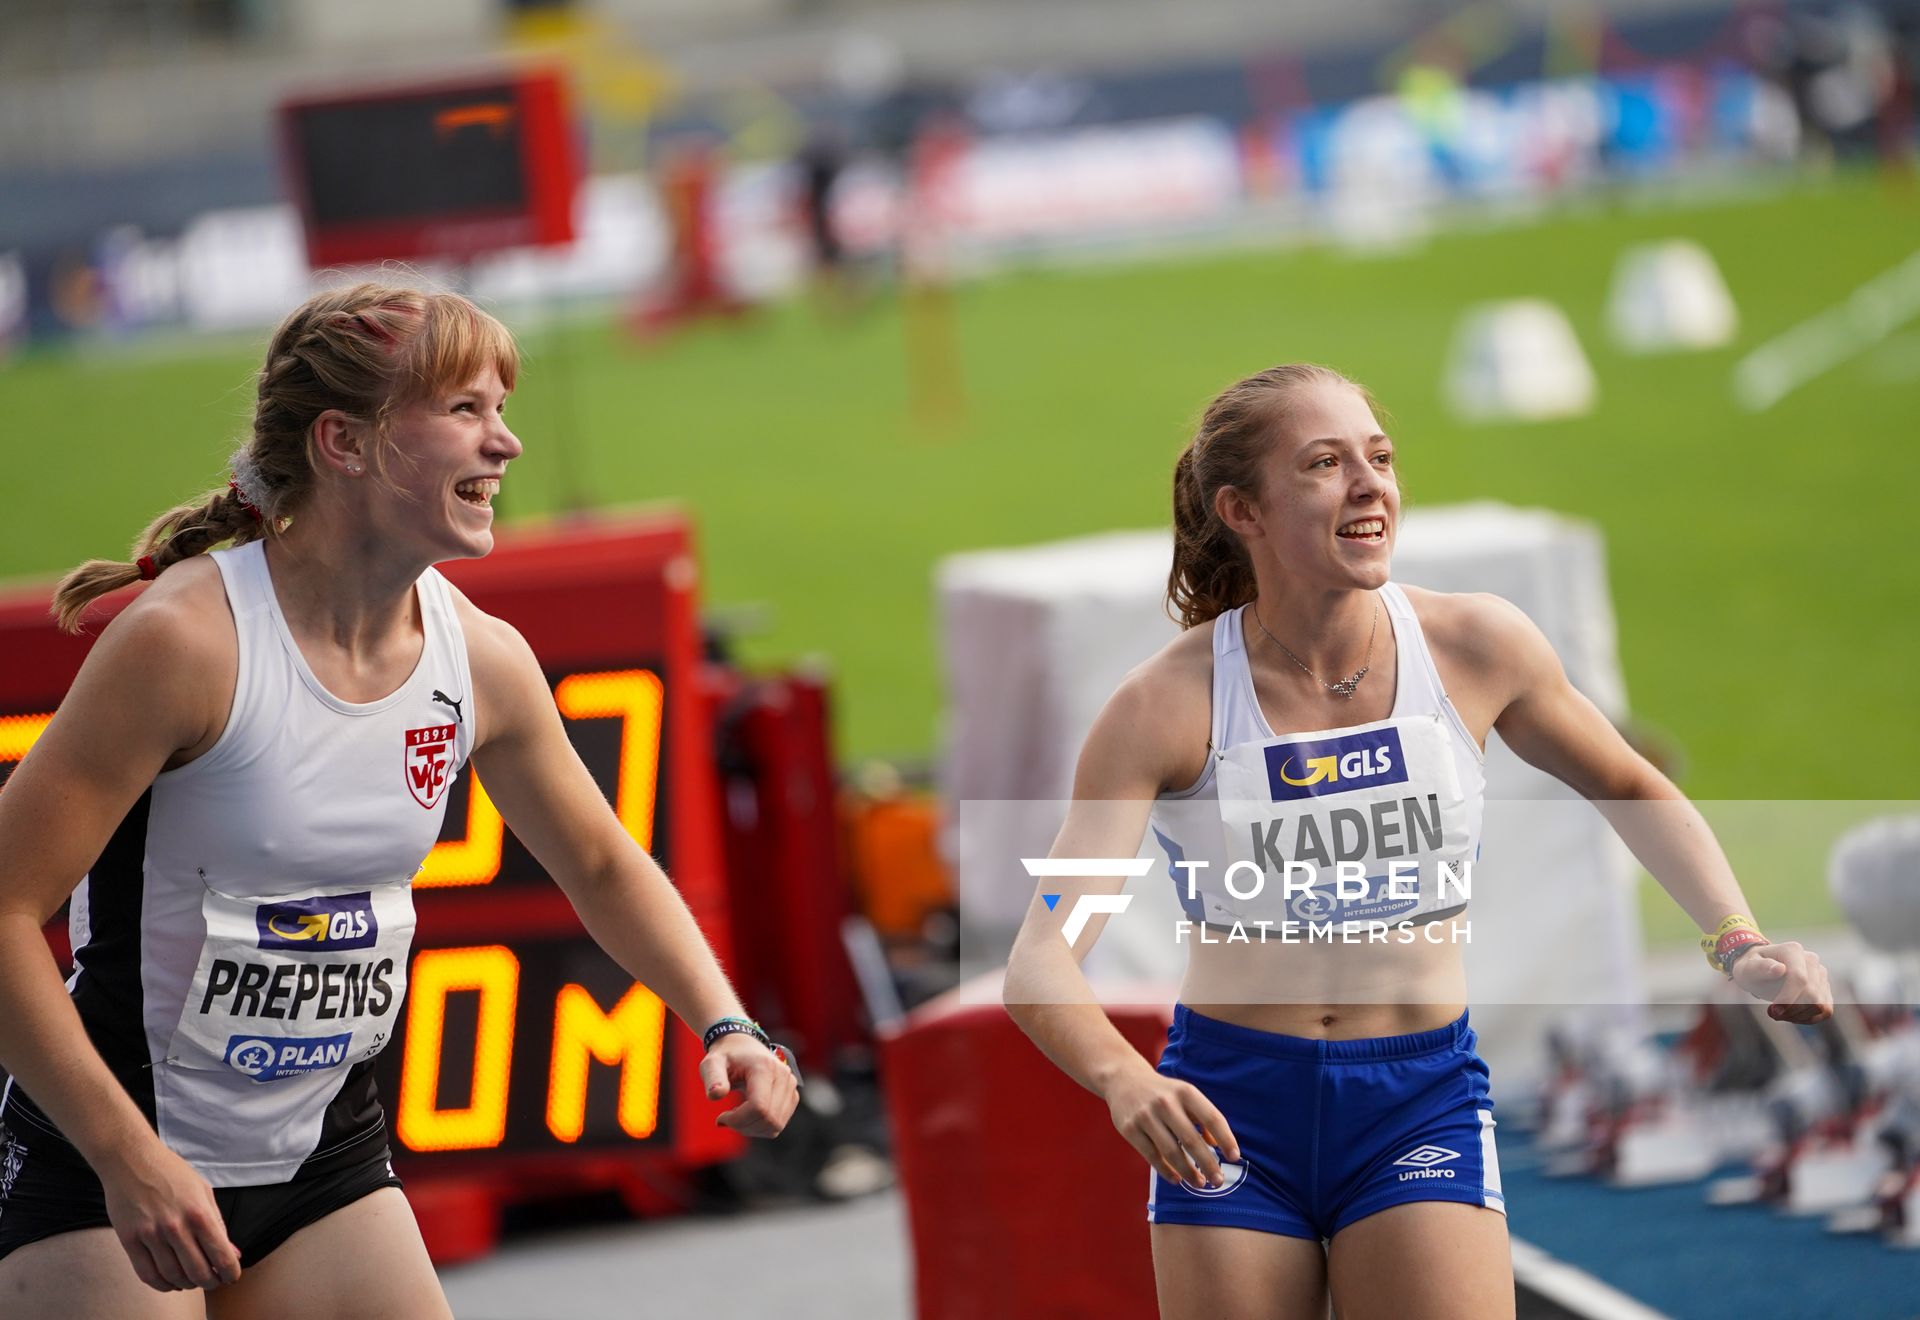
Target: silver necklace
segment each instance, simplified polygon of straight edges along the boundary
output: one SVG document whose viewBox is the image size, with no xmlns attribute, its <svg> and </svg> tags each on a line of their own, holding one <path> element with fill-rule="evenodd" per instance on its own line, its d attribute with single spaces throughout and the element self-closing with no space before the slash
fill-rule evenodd
<svg viewBox="0 0 1920 1320">
<path fill-rule="evenodd" d="M 1359 684 L 1369 671 L 1371 656 L 1377 632 L 1379 601 L 1376 595 L 1375 608 L 1364 664 L 1349 676 L 1334 683 L 1323 680 L 1268 629 L 1255 608 L 1255 619 L 1262 632 L 1292 660 L 1308 676 L 1328 690 L 1346 699 L 1351 700 Z"/>
</svg>

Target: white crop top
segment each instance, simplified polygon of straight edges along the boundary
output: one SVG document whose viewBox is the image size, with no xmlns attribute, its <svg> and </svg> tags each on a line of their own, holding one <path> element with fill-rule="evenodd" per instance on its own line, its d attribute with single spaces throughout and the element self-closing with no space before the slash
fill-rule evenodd
<svg viewBox="0 0 1920 1320">
<path fill-rule="evenodd" d="M 1485 784 L 1482 753 L 1447 696 L 1411 604 L 1396 583 L 1379 590 L 1391 622 L 1397 656 L 1395 700 L 1389 718 L 1367 724 L 1278 735 L 1269 726 L 1257 700 L 1247 654 L 1241 606 L 1218 617 L 1214 626 L 1210 747 L 1206 766 L 1194 785 L 1159 796 L 1150 829 L 1188 917 L 1220 926 L 1263 921 L 1419 923 L 1454 914 L 1464 906 L 1479 848 Z"/>
</svg>

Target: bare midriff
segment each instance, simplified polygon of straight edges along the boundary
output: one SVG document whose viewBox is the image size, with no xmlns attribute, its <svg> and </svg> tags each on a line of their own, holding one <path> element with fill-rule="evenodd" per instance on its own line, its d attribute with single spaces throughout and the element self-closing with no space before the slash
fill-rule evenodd
<svg viewBox="0 0 1920 1320">
<path fill-rule="evenodd" d="M 1189 961 L 1179 998 L 1192 1011 L 1233 1024 L 1286 1035 L 1339 1040 L 1408 1034 L 1442 1027 L 1456 1020 L 1467 1005 L 1463 953 L 1469 923 L 1464 915 L 1413 928 L 1410 943 L 1398 943 L 1399 932 L 1390 930 L 1387 943 L 1306 941 L 1282 943 L 1276 931 L 1263 946 L 1255 928 L 1246 940 L 1230 939 L 1227 931 L 1211 926 L 1203 943 L 1197 929 L 1189 938 Z"/>
</svg>

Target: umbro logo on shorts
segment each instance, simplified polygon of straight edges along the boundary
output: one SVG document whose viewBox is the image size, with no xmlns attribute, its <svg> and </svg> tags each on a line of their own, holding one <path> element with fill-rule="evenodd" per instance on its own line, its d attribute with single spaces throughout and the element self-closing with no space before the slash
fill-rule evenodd
<svg viewBox="0 0 1920 1320">
<path fill-rule="evenodd" d="M 1427 1144 L 1419 1147 L 1393 1162 L 1397 1165 L 1406 1165 L 1424 1169 L 1459 1158 L 1459 1152 L 1435 1145 Z"/>
</svg>

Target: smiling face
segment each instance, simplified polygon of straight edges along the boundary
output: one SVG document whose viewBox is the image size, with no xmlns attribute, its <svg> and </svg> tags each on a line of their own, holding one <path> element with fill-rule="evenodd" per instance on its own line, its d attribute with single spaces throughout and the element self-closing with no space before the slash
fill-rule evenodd
<svg viewBox="0 0 1920 1320">
<path fill-rule="evenodd" d="M 506 386 L 491 363 L 463 384 L 412 401 L 393 412 L 387 435 L 396 459 L 389 466 L 389 483 L 369 482 L 369 511 L 386 539 L 422 550 L 432 561 L 485 556 L 493 547 L 491 500 L 498 492 L 508 464 L 524 448 L 505 422 Z"/>
<path fill-rule="evenodd" d="M 1271 443 L 1259 466 L 1259 491 L 1220 491 L 1220 515 L 1246 540 L 1250 554 L 1281 569 L 1291 580 L 1324 588 L 1373 589 L 1387 582 L 1400 508 L 1392 441 L 1385 436 L 1365 397 L 1356 388 L 1334 381 L 1317 381 L 1292 390 L 1271 429 Z"/>
</svg>

